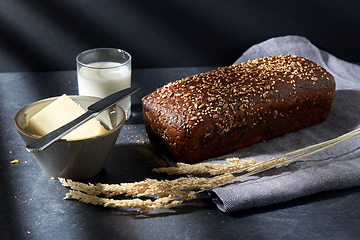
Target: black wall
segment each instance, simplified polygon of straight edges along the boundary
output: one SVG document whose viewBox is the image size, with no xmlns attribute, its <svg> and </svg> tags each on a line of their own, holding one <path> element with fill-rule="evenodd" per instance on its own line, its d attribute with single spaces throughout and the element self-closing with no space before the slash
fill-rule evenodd
<svg viewBox="0 0 360 240">
<path fill-rule="evenodd" d="M 340 58 L 352 62 L 359 62 L 360 46 L 360 0 L 327 1 L 323 0 L 287 1 L 274 0 L 248 1 L 222 0 L 165 0 L 161 1 L 137 0 L 49 0 L 45 1 L 19 0 L 0 0 L 0 72 L 26 71 L 75 70 L 75 56 L 83 50 L 99 47 L 116 47 L 129 51 L 133 57 L 133 68 L 201 66 L 219 66 L 231 64 L 248 48 L 252 45 L 273 37 L 287 35 L 300 35 L 306 37 L 316 45 Z"/>
</svg>

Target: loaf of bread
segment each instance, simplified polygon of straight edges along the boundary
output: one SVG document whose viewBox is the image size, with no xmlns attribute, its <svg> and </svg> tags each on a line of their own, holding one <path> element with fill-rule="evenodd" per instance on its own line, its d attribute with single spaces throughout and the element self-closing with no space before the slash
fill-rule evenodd
<svg viewBox="0 0 360 240">
<path fill-rule="evenodd" d="M 305 58 L 295 55 L 280 55 L 251 60 L 246 62 L 217 69 L 171 82 L 148 95 L 143 98 L 143 114 L 145 127 L 150 141 L 154 146 L 176 160 L 188 163 L 193 163 L 229 152 L 247 145 L 268 139 L 318 123 L 326 119 L 329 114 L 335 96 L 335 81 L 332 75 L 317 64 Z"/>
</svg>

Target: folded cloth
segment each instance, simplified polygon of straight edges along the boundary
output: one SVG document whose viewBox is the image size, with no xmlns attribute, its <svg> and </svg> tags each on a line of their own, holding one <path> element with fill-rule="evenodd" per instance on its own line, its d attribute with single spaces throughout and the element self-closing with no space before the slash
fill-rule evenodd
<svg viewBox="0 0 360 240">
<path fill-rule="evenodd" d="M 304 158 L 277 169 L 271 169 L 253 176 L 245 178 L 229 185 L 211 190 L 209 194 L 220 210 L 227 212 L 269 205 L 283 202 L 324 191 L 360 186 L 360 137 L 353 138 L 328 149 Z M 226 157 L 237 157 L 245 159 L 254 159 L 258 161 L 267 160 L 301 148 L 335 138 L 359 127 L 360 123 L 360 66 L 342 60 L 318 48 L 305 38 L 298 36 L 286 36 L 267 40 L 248 49 L 235 63 L 241 62 L 266 56 L 291 54 L 295 54 L 309 59 L 317 63 L 326 69 L 334 76 L 336 83 L 336 90 L 334 103 L 329 116 L 326 120 L 316 125 L 283 135 L 279 137 L 245 147 L 231 153 L 218 160 L 222 162 Z"/>
</svg>

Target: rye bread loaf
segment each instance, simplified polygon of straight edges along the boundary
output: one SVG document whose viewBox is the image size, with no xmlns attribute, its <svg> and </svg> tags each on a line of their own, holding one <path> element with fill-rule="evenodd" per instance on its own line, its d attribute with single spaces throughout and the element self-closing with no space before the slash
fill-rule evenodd
<svg viewBox="0 0 360 240">
<path fill-rule="evenodd" d="M 248 145 L 271 138 L 321 122 L 328 117 L 334 99 L 335 91 L 335 81 L 332 75 L 317 64 L 305 58 L 295 55 L 280 55 L 251 60 L 246 62 L 217 69 L 171 82 L 142 98 L 144 122 L 150 142 L 157 148 L 179 161 L 193 163 L 223 154 Z"/>
</svg>

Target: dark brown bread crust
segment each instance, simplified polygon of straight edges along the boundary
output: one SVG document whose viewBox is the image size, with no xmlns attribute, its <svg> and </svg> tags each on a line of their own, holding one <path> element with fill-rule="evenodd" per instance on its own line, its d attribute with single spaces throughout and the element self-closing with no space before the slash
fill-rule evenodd
<svg viewBox="0 0 360 240">
<path fill-rule="evenodd" d="M 143 98 L 143 108 L 144 122 L 149 139 L 153 145 L 180 161 L 192 163 L 220 155 L 239 148 L 321 122 L 328 117 L 332 105 L 335 93 L 335 81 L 332 75 L 315 63 L 307 59 L 294 55 L 281 55 L 252 60 L 239 64 L 219 68 L 212 71 L 188 77 L 168 84 Z"/>
</svg>

